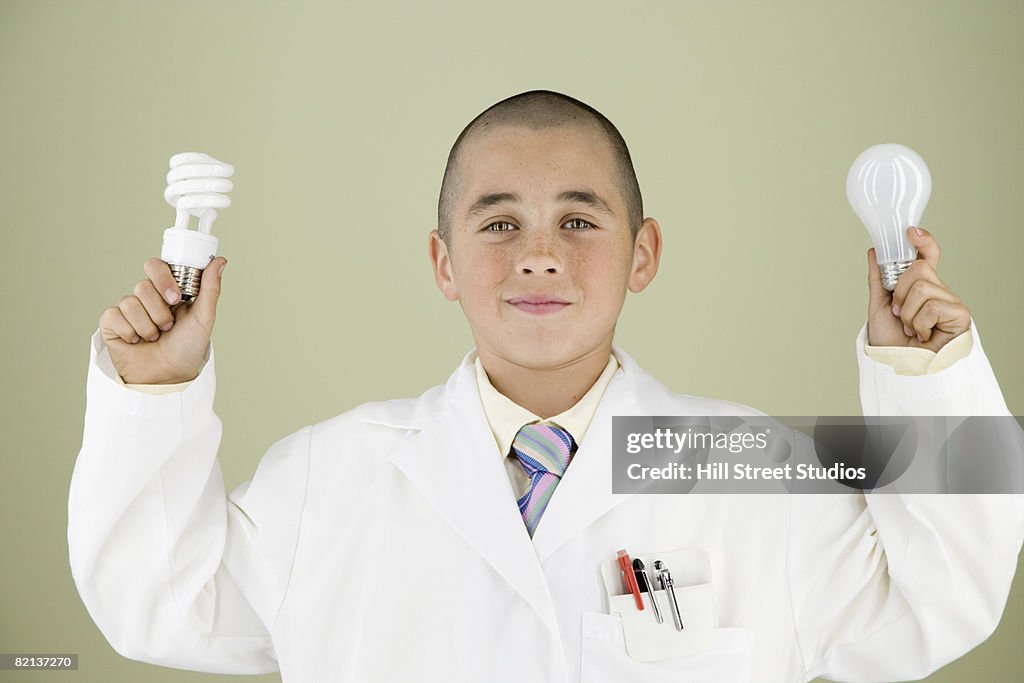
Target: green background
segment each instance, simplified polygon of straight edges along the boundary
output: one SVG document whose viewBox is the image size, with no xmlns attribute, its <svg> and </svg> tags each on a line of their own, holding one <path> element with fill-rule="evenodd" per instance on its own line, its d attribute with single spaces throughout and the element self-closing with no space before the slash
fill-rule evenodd
<svg viewBox="0 0 1024 683">
<path fill-rule="evenodd" d="M 0 204 L 2 231 L 4 449 L 0 482 L 0 652 L 80 653 L 79 672 L 0 673 L 2 681 L 201 681 L 219 677 L 149 666 L 117 656 L 90 620 L 69 577 L 66 537 L 67 486 L 81 441 L 89 338 L 103 309 L 130 292 L 175 214 L 162 198 L 168 158 L 179 151 L 203 151 L 237 166 L 232 202 L 214 225 L 228 260 L 216 331 L 219 413 L 225 426 L 220 458 L 229 489 L 250 477 L 266 447 L 286 434 L 370 400 L 411 396 L 445 380 L 472 343 L 459 307 L 445 301 L 434 285 L 425 251 L 447 153 L 461 128 L 487 105 L 534 87 L 563 91 L 596 107 L 616 124 L 629 144 L 649 215 L 658 218 L 666 236 L 661 271 L 650 289 L 627 300 L 616 339 L 644 368 L 678 391 L 746 403 L 776 415 L 859 414 L 854 338 L 865 316 L 867 234 L 847 204 L 844 178 L 854 158 L 870 144 L 893 141 L 915 148 L 930 165 L 935 190 L 923 219 L 945 252 L 939 274 L 970 307 L 1012 412 L 1024 413 L 1021 359 L 1024 236 L 1016 204 L 1024 178 L 1024 3 L 1006 2 L 668 2 L 485 3 L 29 2 L 0 1 Z M 927 680 L 1018 680 L 1023 666 L 1024 590 L 1019 581 L 993 638 Z"/>
</svg>

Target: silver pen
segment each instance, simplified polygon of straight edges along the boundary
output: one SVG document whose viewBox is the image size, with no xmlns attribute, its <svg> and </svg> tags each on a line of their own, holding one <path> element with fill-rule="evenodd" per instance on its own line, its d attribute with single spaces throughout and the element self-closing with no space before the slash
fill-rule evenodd
<svg viewBox="0 0 1024 683">
<path fill-rule="evenodd" d="M 684 628 L 674 589 L 674 582 L 669 571 L 661 560 L 654 562 L 654 567 L 657 572 L 657 577 L 661 586 L 668 594 L 670 598 L 670 605 L 677 630 L 683 630 Z"/>
<path fill-rule="evenodd" d="M 641 593 L 647 593 L 653 606 L 656 618 L 658 623 L 663 623 L 663 618 L 661 610 L 654 591 L 648 579 L 645 569 L 644 563 L 639 558 L 635 558 L 632 563 L 634 571 Z"/>
</svg>

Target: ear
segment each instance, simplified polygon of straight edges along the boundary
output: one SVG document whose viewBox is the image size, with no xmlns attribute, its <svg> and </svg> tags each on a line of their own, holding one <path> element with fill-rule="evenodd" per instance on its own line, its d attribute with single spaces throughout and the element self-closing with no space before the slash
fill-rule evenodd
<svg viewBox="0 0 1024 683">
<path fill-rule="evenodd" d="M 458 293 L 450 257 L 447 246 L 441 238 L 437 229 L 431 231 L 428 237 L 428 251 L 434 274 L 436 284 L 447 300 L 452 301 L 458 300 Z"/>
<path fill-rule="evenodd" d="M 638 231 L 633 248 L 633 257 L 628 287 L 631 292 L 638 293 L 647 287 L 657 273 L 660 257 L 662 242 L 660 227 L 655 219 L 647 217 L 644 221 Z"/>
</svg>

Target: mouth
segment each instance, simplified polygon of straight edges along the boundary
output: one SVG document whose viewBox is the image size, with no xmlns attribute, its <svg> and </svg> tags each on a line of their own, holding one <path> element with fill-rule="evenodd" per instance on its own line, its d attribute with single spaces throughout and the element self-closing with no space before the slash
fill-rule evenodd
<svg viewBox="0 0 1024 683">
<path fill-rule="evenodd" d="M 537 315 L 544 315 L 556 313 L 571 305 L 568 301 L 552 295 L 536 294 L 538 295 L 527 295 L 515 297 L 506 301 L 512 306 L 524 312 Z"/>
</svg>

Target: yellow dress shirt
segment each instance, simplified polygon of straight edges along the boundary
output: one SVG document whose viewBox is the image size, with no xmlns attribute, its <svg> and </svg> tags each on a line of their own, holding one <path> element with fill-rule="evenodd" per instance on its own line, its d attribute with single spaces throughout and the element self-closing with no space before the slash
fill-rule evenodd
<svg viewBox="0 0 1024 683">
<path fill-rule="evenodd" d="M 478 387 L 484 411 L 501 455 L 514 492 L 517 498 L 529 490 L 531 482 L 519 461 L 511 452 L 512 443 L 522 425 L 534 422 L 544 425 L 554 424 L 568 431 L 577 444 L 581 444 L 608 384 L 620 366 L 614 355 L 610 354 L 608 362 L 599 377 L 583 397 L 572 407 L 557 415 L 545 420 L 515 403 L 492 386 L 478 356 L 474 360 Z"/>
</svg>

